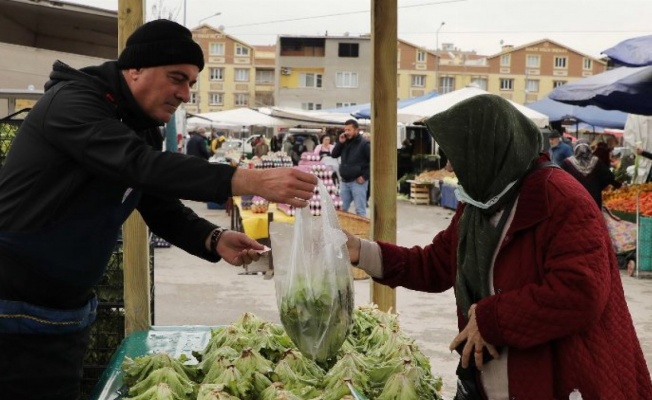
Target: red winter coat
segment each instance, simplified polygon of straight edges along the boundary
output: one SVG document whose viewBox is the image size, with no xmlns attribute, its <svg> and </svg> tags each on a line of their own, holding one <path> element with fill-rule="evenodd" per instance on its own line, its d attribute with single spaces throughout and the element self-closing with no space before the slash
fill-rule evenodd
<svg viewBox="0 0 652 400">
<path fill-rule="evenodd" d="M 494 286 L 496 294 L 477 302 L 476 317 L 480 332 L 487 342 L 497 346 L 508 346 L 508 375 L 510 400 L 566 400 L 574 389 L 578 389 L 585 400 L 605 399 L 612 400 L 652 399 L 652 383 L 625 299 L 618 266 L 603 219 L 592 198 L 576 180 L 564 171 L 554 168 L 545 168 L 531 173 L 524 181 L 513 220 L 502 243 L 494 265 Z M 385 278 L 377 281 L 392 287 L 400 286 L 424 292 L 442 292 L 454 286 L 457 265 L 458 222 L 463 209 L 462 205 L 447 229 L 439 233 L 427 247 L 409 249 L 386 243 L 380 243 Z M 464 321 L 458 314 L 459 329 L 463 328 Z"/>
</svg>

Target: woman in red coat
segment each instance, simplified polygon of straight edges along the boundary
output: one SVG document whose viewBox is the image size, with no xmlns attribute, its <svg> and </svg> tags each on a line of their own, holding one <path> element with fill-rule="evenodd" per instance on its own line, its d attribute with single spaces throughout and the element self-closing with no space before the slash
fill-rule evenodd
<svg viewBox="0 0 652 400">
<path fill-rule="evenodd" d="M 575 179 L 550 163 L 547 155 L 540 155 L 542 140 L 538 128 L 507 101 L 496 95 L 480 95 L 464 101 L 427 121 L 426 125 L 451 161 L 461 186 L 458 194 L 461 204 L 448 228 L 438 234 L 429 246 L 406 248 L 388 243 L 361 240 L 350 235 L 348 244 L 351 260 L 382 284 L 436 293 L 455 287 L 460 332 L 449 347 L 461 352 L 456 399 L 535 400 L 567 399 L 576 390 L 584 400 L 605 399 L 613 400 L 652 399 L 652 383 L 625 299 L 618 266 L 603 219 L 593 200 Z"/>
</svg>

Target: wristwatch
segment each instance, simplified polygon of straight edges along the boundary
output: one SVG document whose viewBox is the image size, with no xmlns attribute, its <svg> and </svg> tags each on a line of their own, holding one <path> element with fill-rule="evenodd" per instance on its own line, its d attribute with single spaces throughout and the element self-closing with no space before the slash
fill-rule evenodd
<svg viewBox="0 0 652 400">
<path fill-rule="evenodd" d="M 218 227 L 211 233 L 210 240 L 210 249 L 212 254 L 216 256 L 220 256 L 219 255 L 217 251 L 217 245 L 223 233 L 229 229 L 222 227 Z"/>
</svg>

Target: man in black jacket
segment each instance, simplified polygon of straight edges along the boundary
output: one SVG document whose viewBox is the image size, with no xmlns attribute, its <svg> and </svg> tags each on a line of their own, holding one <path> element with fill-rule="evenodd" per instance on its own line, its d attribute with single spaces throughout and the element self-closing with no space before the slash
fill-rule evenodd
<svg viewBox="0 0 652 400">
<path fill-rule="evenodd" d="M 205 136 L 206 132 L 204 128 L 200 127 L 190 132 L 190 138 L 188 141 L 186 148 L 186 154 L 198 157 L 207 160 L 210 158 L 210 154 L 208 150 L 207 141 Z"/>
<path fill-rule="evenodd" d="M 223 203 L 231 195 L 256 194 L 272 201 L 303 207 L 312 196 L 317 179 L 312 175 L 293 169 L 250 170 L 209 163 L 196 157 L 161 151 L 163 139 L 157 128 L 168 121 L 181 103 L 189 101 L 191 88 L 204 64 L 203 53 L 188 29 L 172 21 L 158 20 L 143 25 L 132 34 L 118 60 L 77 70 L 57 61 L 45 87 L 45 92 L 24 121 L 12 145 L 0 174 L 0 355 L 0 392 L 3 398 L 70 400 L 78 398 L 83 360 L 89 338 L 88 328 L 95 318 L 96 299 L 91 289 L 101 278 L 115 246 L 123 223 L 133 210 L 138 210 L 153 233 L 189 253 L 212 262 L 222 259 L 233 265 L 241 265 L 258 258 L 256 251 L 264 247 L 243 234 L 223 229 L 201 218 L 178 199 Z"/>
<path fill-rule="evenodd" d="M 356 120 L 350 119 L 345 122 L 344 132 L 339 136 L 339 140 L 334 147 L 331 154 L 333 158 L 341 157 L 341 162 L 339 170 L 342 181 L 340 184 L 340 195 L 342 199 L 344 212 L 348 210 L 353 200 L 356 214 L 366 217 L 366 213 L 367 193 L 369 184 L 370 172 L 370 142 L 362 137 L 359 132 L 359 126 Z"/>
</svg>

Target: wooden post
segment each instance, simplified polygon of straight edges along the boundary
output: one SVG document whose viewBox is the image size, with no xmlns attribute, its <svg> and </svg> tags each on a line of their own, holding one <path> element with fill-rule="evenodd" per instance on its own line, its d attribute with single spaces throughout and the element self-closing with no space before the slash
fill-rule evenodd
<svg viewBox="0 0 652 400">
<path fill-rule="evenodd" d="M 371 14 L 372 38 L 372 71 L 373 89 L 371 110 L 372 133 L 371 182 L 371 222 L 372 240 L 380 240 L 396 243 L 396 178 L 397 158 L 396 145 L 397 121 L 397 0 L 372 0 Z M 383 285 L 373 282 L 371 286 L 371 300 L 383 311 L 396 311 L 396 299 L 395 290 Z"/>
<path fill-rule="evenodd" d="M 150 300 L 149 247 L 148 232 L 147 227 L 139 213 L 135 210 L 123 226 L 124 276 L 125 328 L 125 336 L 137 330 L 145 330 L 149 328 L 151 319 Z M 144 22 L 145 8 L 145 0 L 118 0 L 118 46 L 119 52 L 123 50 L 127 39 L 132 32 Z"/>
</svg>

